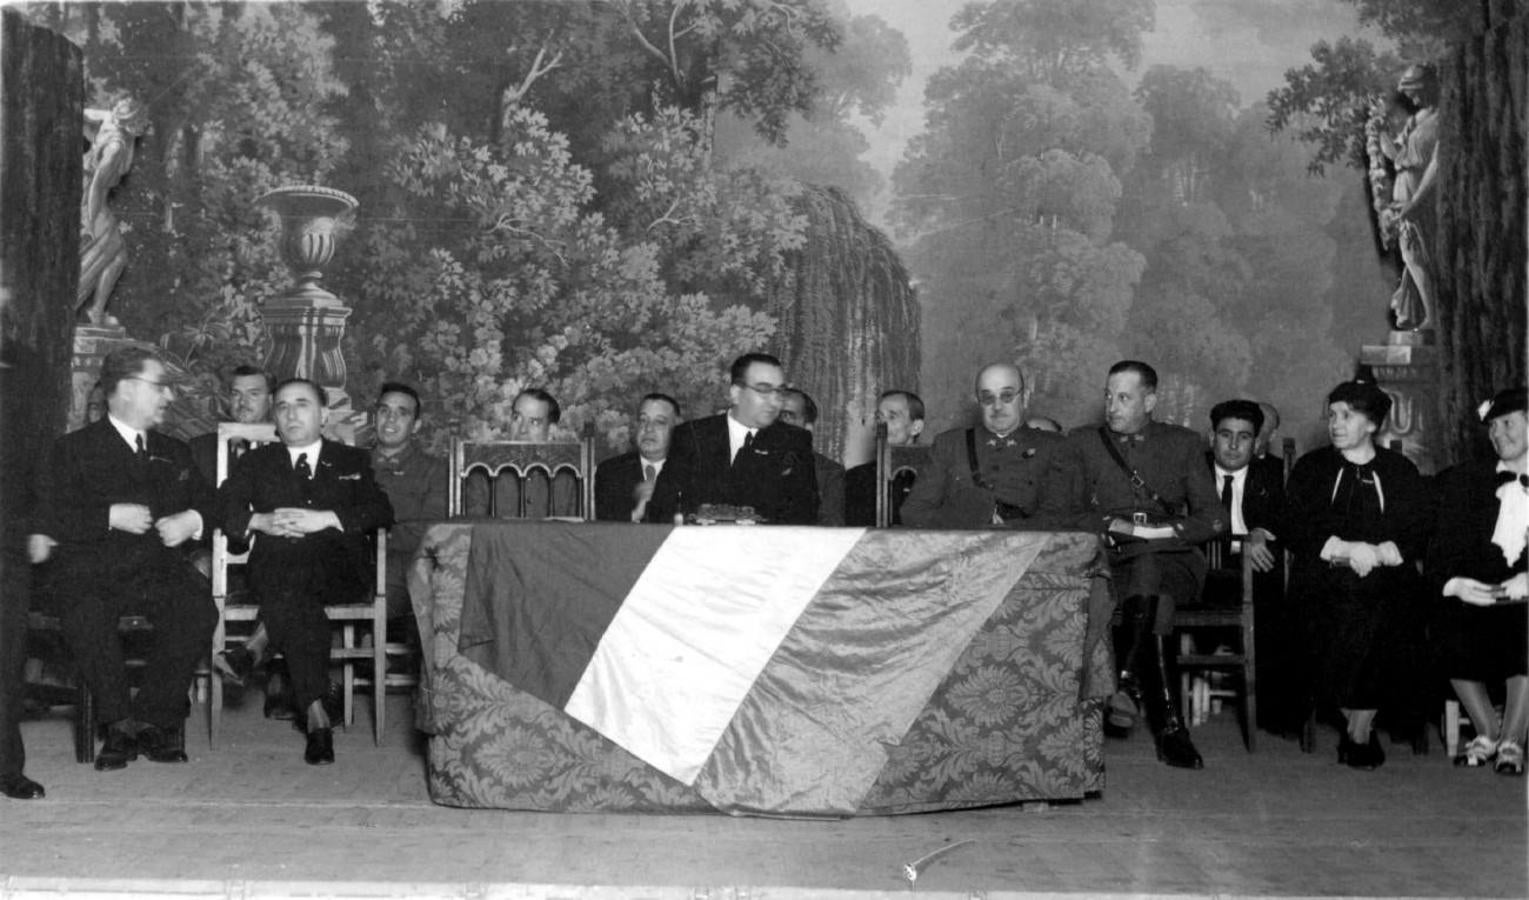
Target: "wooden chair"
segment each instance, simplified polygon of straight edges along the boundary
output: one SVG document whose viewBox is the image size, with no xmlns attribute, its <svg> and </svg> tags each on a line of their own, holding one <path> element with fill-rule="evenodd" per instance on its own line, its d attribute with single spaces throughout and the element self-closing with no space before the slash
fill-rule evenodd
<svg viewBox="0 0 1529 900">
<path fill-rule="evenodd" d="M 375 537 L 375 577 L 372 595 L 363 603 L 325 605 L 326 616 L 339 626 L 340 642 L 330 650 L 331 662 L 340 665 L 344 725 L 354 724 L 354 690 L 371 687 L 374 706 L 374 741 L 380 746 L 385 724 L 385 688 L 390 684 L 414 684 L 413 676 L 387 674 L 387 656 L 407 653 L 404 645 L 386 643 L 386 530 L 379 530 Z M 213 598 L 219 613 L 212 640 L 212 654 L 222 652 L 230 642 L 239 643 L 248 635 L 231 635 L 227 627 L 230 622 L 252 623 L 259 617 L 259 605 L 241 601 L 230 589 L 229 568 L 247 563 L 248 554 L 235 554 L 229 551 L 227 536 L 218 528 L 212 537 L 212 576 Z M 218 427 L 217 462 L 217 482 L 220 487 L 230 472 L 230 450 L 232 441 L 245 441 L 252 445 L 271 443 L 277 440 L 273 424 L 220 423 Z M 223 681 L 215 675 L 209 679 L 208 706 L 210 743 L 216 744 L 223 705 Z M 362 627 L 370 645 L 358 638 L 358 625 Z"/>
<path fill-rule="evenodd" d="M 68 663 L 73 684 L 28 684 L 25 689 L 29 697 L 46 705 L 68 705 L 74 708 L 73 736 L 77 763 L 91 763 L 95 760 L 97 731 L 94 694 L 74 669 L 73 659 L 64 642 L 59 617 L 51 613 L 33 609 L 28 613 L 28 658 Z M 124 615 L 119 618 L 118 633 L 126 643 L 152 638 L 154 628 L 148 618 L 140 615 Z M 125 654 L 125 661 L 130 671 L 143 668 L 144 657 L 130 652 Z M 183 728 L 179 734 L 183 750 L 185 733 Z"/>
<path fill-rule="evenodd" d="M 1190 711 L 1195 672 L 1230 671 L 1238 677 L 1237 691 L 1247 751 L 1254 752 L 1256 744 L 1257 716 L 1255 623 L 1253 590 L 1254 578 L 1251 557 L 1243 555 L 1236 604 L 1199 603 L 1177 606 L 1173 624 L 1181 642 L 1176 662 L 1180 677 L 1181 710 Z M 1213 630 L 1216 636 L 1201 646 L 1214 646 L 1220 638 L 1236 636 L 1236 647 L 1227 652 L 1208 652 L 1194 648 L 1194 632 Z M 1212 570 L 1222 569 L 1230 547 L 1229 538 L 1214 541 L 1207 549 Z"/>
<path fill-rule="evenodd" d="M 1231 672 L 1236 678 L 1235 688 L 1225 693 L 1213 688 L 1201 688 L 1202 697 L 1220 695 L 1238 700 L 1247 751 L 1255 752 L 1257 727 L 1256 622 L 1254 607 L 1254 573 L 1249 556 L 1244 556 L 1238 577 L 1237 602 L 1216 604 L 1196 603 L 1175 609 L 1175 630 L 1180 634 L 1180 650 L 1177 661 L 1180 678 L 1181 707 L 1187 717 L 1194 704 L 1196 673 Z M 1211 651 L 1196 650 L 1193 631 L 1214 630 L 1221 637 L 1237 636 L 1237 646 L 1221 653 L 1212 652 L 1217 645 L 1208 641 Z M 1231 539 L 1224 538 L 1207 545 L 1206 550 L 1210 569 L 1225 571 L 1225 562 L 1231 550 Z M 1295 462 L 1295 440 L 1287 437 L 1282 442 L 1284 479 L 1287 483 Z M 1277 569 L 1282 594 L 1289 577 L 1290 555 L 1280 550 Z M 1208 678 L 1198 683 L 1208 684 Z"/>
<path fill-rule="evenodd" d="M 578 442 L 472 441 L 454 439 L 449 466 L 449 489 L 448 514 L 453 517 L 464 515 L 464 487 L 470 475 L 480 471 L 487 479 L 487 515 L 508 518 L 537 518 L 565 515 L 555 508 L 554 482 L 560 473 L 570 473 L 578 484 L 575 517 L 591 522 L 594 517 L 594 437 L 592 428 L 587 428 Z M 507 474 L 515 479 L 518 489 L 518 508 L 514 510 L 497 510 L 495 486 Z M 548 509 L 532 509 L 529 502 L 528 479 L 538 471 L 546 477 L 548 488 Z"/>
<path fill-rule="evenodd" d="M 898 506 L 895 494 L 898 488 L 898 479 L 902 476 L 909 476 L 915 480 L 930 463 L 932 449 L 926 445 L 892 445 L 888 443 L 886 424 L 879 422 L 876 426 L 875 449 L 876 479 L 876 528 L 890 528 L 894 523 L 894 514 Z"/>
</svg>

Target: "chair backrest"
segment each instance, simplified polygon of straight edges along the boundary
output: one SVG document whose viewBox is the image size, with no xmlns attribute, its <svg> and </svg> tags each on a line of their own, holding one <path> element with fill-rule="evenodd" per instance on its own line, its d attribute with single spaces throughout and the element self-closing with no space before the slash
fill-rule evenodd
<svg viewBox="0 0 1529 900">
<path fill-rule="evenodd" d="M 453 439 L 450 463 L 448 515 L 459 516 L 466 512 L 466 486 L 470 475 L 481 473 L 487 481 L 486 513 L 491 516 L 520 518 L 571 515 L 591 522 L 594 516 L 594 437 L 592 429 L 587 429 L 578 442 L 472 441 Z M 577 481 L 576 510 L 557 509 L 556 481 L 565 472 Z M 518 509 L 498 510 L 496 484 L 504 477 L 513 478 L 517 486 Z M 547 509 L 531 509 L 528 480 L 539 471 L 547 480 Z"/>
<path fill-rule="evenodd" d="M 876 469 L 876 527 L 884 528 L 892 526 L 896 507 L 896 499 L 894 495 L 895 481 L 900 475 L 909 474 L 916 480 L 930 463 L 931 449 L 928 445 L 892 445 L 888 442 L 886 423 L 878 423 L 876 427 L 875 459 Z"/>
<path fill-rule="evenodd" d="M 230 474 L 232 465 L 235 460 L 234 447 L 235 442 L 244 442 L 252 446 L 273 443 L 277 440 L 274 423 L 251 424 L 224 422 L 217 427 L 216 464 L 216 485 L 221 487 Z M 240 564 L 246 561 L 248 553 L 234 554 L 229 553 L 227 538 L 221 528 L 214 530 L 212 538 L 212 560 L 211 577 L 214 597 L 221 601 L 229 597 L 228 570 L 230 565 Z"/>
</svg>

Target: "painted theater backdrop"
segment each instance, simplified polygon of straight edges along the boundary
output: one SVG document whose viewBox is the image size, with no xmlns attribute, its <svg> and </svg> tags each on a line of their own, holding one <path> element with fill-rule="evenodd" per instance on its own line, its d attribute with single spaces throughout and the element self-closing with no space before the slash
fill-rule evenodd
<svg viewBox="0 0 1529 900">
<path fill-rule="evenodd" d="M 819 449 L 863 460 L 863 420 L 881 389 L 912 388 L 925 397 L 933 429 L 966 421 L 972 377 L 982 362 L 1014 359 L 1030 374 L 1034 410 L 1072 427 L 1095 419 L 1105 366 L 1126 355 L 1151 361 L 1163 375 L 1163 415 L 1199 428 L 1211 403 L 1236 394 L 1270 401 L 1285 411 L 1287 434 L 1313 430 L 1325 391 L 1352 371 L 1360 342 L 1384 341 L 1396 271 L 1377 249 L 1363 169 L 1363 113 L 1411 61 L 1437 55 L 1451 0 L 622 0 L 582 2 L 377 2 L 33 3 L 20 9 L 83 47 L 89 108 L 137 98 L 151 123 L 114 198 L 130 260 L 109 307 L 135 338 L 160 342 L 203 388 L 186 402 L 214 413 L 216 372 L 269 353 L 259 305 L 291 281 L 277 250 L 278 223 L 253 200 L 282 184 L 322 184 L 358 199 L 323 284 L 353 310 L 344 335 L 351 397 L 364 406 L 384 379 L 418 383 L 438 442 L 453 433 L 499 434 L 520 387 L 542 385 L 562 400 L 567 431 L 593 424 L 611 452 L 626 445 L 634 400 L 652 389 L 676 394 L 691 415 L 720 407 L 727 360 L 746 349 L 772 349 L 820 406 Z"/>
</svg>

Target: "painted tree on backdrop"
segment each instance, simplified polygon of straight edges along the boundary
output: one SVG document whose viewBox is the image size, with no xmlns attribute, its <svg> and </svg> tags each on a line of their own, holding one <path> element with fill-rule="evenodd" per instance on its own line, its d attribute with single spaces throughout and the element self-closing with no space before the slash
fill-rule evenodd
<svg viewBox="0 0 1529 900">
<path fill-rule="evenodd" d="M 930 79 L 925 127 L 895 171 L 894 217 L 911 245 L 909 255 L 926 311 L 924 396 L 947 422 L 969 401 L 972 360 L 1013 359 L 1029 372 L 1037 410 L 1077 424 L 1098 404 L 1100 374 L 1120 353 L 1119 341 L 1146 260 L 1114 235 L 1114 217 L 1122 190 L 1121 179 L 1147 145 L 1151 124 L 1111 65 L 1135 66 L 1140 58 L 1141 35 L 1153 22 L 1152 0 L 1015 0 L 968 5 L 951 21 L 969 58 Z"/>
<path fill-rule="evenodd" d="M 1130 356 L 1150 358 L 1162 375 L 1157 418 L 1191 424 L 1197 411 L 1218 400 L 1205 392 L 1239 391 L 1248 379 L 1252 356 L 1247 338 L 1228 320 L 1222 304 L 1243 291 L 1250 274 L 1248 262 L 1229 245 L 1233 227 L 1216 201 L 1215 184 L 1235 178 L 1225 165 L 1239 104 L 1235 90 L 1204 70 L 1157 66 L 1146 72 L 1135 93 L 1153 123 L 1152 142 L 1128 178 L 1119 231 L 1131 245 L 1147 258 L 1148 264 L 1136 292 L 1122 349 Z"/>
<path fill-rule="evenodd" d="M 1268 126 L 1272 132 L 1291 130 L 1312 146 L 1309 170 L 1319 174 L 1332 164 L 1347 165 L 1363 171 L 1366 167 L 1364 127 L 1372 102 L 1393 95 L 1398 77 L 1407 62 L 1438 60 L 1469 27 L 1472 9 L 1458 0 L 1341 0 L 1357 9 L 1361 24 L 1376 26 L 1396 47 L 1377 49 L 1370 41 L 1343 36 L 1334 42 L 1320 41 L 1311 48 L 1312 62 L 1285 73 L 1286 86 L 1270 91 Z"/>
<path fill-rule="evenodd" d="M 1306 176 L 1299 144 L 1271 138 L 1262 130 L 1264 109 L 1242 109 L 1233 87 L 1201 70 L 1155 67 L 1143 77 L 1136 95 L 1154 122 L 1152 144 L 1130 176 L 1121 206 L 1120 231 L 1149 260 L 1131 312 L 1127 354 L 1156 360 L 1165 376 L 1159 417 L 1200 428 L 1208 406 L 1235 393 L 1250 393 L 1291 411 L 1304 408 L 1345 371 L 1350 359 L 1332 343 L 1331 287 L 1335 242 L 1325 231 L 1334 217 L 1343 182 Z"/>
<path fill-rule="evenodd" d="M 760 135 L 774 139 L 788 112 L 809 109 L 816 80 L 800 58 L 805 46 L 832 46 L 838 37 L 817 3 L 621 3 L 568 9 L 564 4 L 467 3 L 422 22 L 419 10 L 405 10 L 395 18 L 349 15 L 348 40 L 372 51 L 405 46 L 387 35 L 397 27 L 446 49 L 443 72 L 432 72 L 412 54 L 409 79 L 465 84 L 436 92 L 405 92 L 393 120 L 417 126 L 388 157 L 378 204 L 384 216 L 366 237 L 359 264 L 368 340 L 362 351 L 374 373 L 414 378 L 447 405 L 436 422 L 492 434 L 507 422 L 507 402 L 523 384 L 544 384 L 561 399 L 571 428 L 594 420 L 614 444 L 622 441 L 631 397 L 655 388 L 676 394 L 689 409 L 707 411 L 719 402 L 718 373 L 733 354 L 766 343 L 774 323 L 758 312 L 769 285 L 787 277 L 784 255 L 801 244 L 803 221 L 791 208 L 795 184 L 746 171 L 721 172 L 712 162 L 712 124 L 719 108 L 752 118 Z"/>
<path fill-rule="evenodd" d="M 153 132 L 140 142 L 138 160 L 113 201 L 121 211 L 130 267 L 116 288 L 112 308 L 134 336 L 157 340 L 194 375 L 204 406 L 181 412 L 209 417 L 220 366 L 263 359 L 262 332 L 254 303 L 289 281 L 264 214 L 250 203 L 252 198 L 281 183 L 323 180 L 347 146 L 328 105 L 345 90 L 329 68 L 331 42 L 312 13 L 301 4 L 37 4 L 26 11 L 37 21 L 63 33 L 82 47 L 91 92 L 86 105 L 109 106 L 112 99 L 131 93 L 147 104 Z"/>
<path fill-rule="evenodd" d="M 871 147 L 859 124 L 860 120 L 879 127 L 890 104 L 896 100 L 896 88 L 912 71 L 911 54 L 905 37 L 876 16 L 850 16 L 841 0 L 834 0 L 834 13 L 843 21 L 841 42 L 832 52 L 816 47 L 807 48 L 806 59 L 817 75 L 820 91 L 810 113 L 790 113 L 781 143 L 758 141 L 752 123 L 729 112 L 717 116 L 716 151 L 719 162 L 728 167 L 745 167 L 774 175 L 788 176 L 805 183 L 840 188 L 864 208 L 882 190 L 884 178 L 862 157 Z"/>
</svg>

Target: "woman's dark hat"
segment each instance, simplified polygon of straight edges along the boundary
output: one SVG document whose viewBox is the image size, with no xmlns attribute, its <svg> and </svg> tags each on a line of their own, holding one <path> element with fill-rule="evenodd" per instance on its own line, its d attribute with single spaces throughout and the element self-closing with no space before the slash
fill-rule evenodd
<svg viewBox="0 0 1529 900">
<path fill-rule="evenodd" d="M 1372 382 L 1360 378 L 1338 385 L 1328 396 L 1327 401 L 1329 405 L 1341 402 L 1348 404 L 1354 410 L 1363 413 L 1378 426 L 1383 424 L 1392 406 L 1392 402 L 1388 395 Z"/>
<path fill-rule="evenodd" d="M 1517 387 L 1498 392 L 1492 399 L 1481 404 L 1477 411 L 1482 423 L 1489 423 L 1494 419 L 1515 412 L 1529 412 L 1529 390 L 1523 387 Z"/>
</svg>

